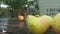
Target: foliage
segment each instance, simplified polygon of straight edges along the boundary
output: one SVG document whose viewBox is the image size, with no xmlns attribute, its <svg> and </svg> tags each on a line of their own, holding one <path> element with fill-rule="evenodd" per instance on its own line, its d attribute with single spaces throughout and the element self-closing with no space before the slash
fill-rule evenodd
<svg viewBox="0 0 60 34">
<path fill-rule="evenodd" d="M 9 5 L 10 6 L 14 9 L 16 9 L 23 8 L 27 0 L 3 0 L 5 4 Z"/>
<path fill-rule="evenodd" d="M 26 10 L 27 8 L 25 6 L 27 3 L 28 5 L 34 3 L 32 2 L 27 2 L 27 0 L 0 0 L 0 2 L 2 2 L 8 5 L 13 9 L 14 9 L 14 11 L 10 13 L 13 13 L 15 16 L 14 16 L 15 18 L 17 14 L 18 15 L 18 12 L 19 14 L 24 13 L 23 12 L 25 12 L 20 10 Z M 38 5 L 34 6 L 38 9 L 39 9 Z M 38 13 L 37 14 L 40 12 L 38 11 L 37 10 Z M 17 13 L 16 11 L 17 9 Z M 22 13 L 20 13 L 19 12 L 21 12 Z"/>
</svg>

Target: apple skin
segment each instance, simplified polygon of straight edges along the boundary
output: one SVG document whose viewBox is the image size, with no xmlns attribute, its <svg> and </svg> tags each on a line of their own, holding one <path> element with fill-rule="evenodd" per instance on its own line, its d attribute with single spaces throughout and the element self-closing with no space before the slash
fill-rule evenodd
<svg viewBox="0 0 60 34">
<path fill-rule="evenodd" d="M 40 17 L 36 17 L 32 15 L 28 15 L 26 19 L 28 29 L 31 33 L 36 34 L 44 34 L 44 32 L 47 32 L 45 31 L 49 28 L 48 24 L 48 21 L 44 18 Z"/>
<path fill-rule="evenodd" d="M 20 21 L 23 21 L 24 19 L 24 17 L 22 16 L 18 16 L 18 20 Z"/>
<path fill-rule="evenodd" d="M 41 16 L 37 14 L 38 15 L 34 15 L 37 17 Z"/>
<path fill-rule="evenodd" d="M 53 22 L 53 18 L 47 15 L 43 15 L 42 17 L 47 19 L 48 22 L 50 27 L 52 27 Z"/>
<path fill-rule="evenodd" d="M 53 31 L 56 33 L 60 34 L 60 13 L 59 13 L 54 16 L 53 27 Z"/>
</svg>

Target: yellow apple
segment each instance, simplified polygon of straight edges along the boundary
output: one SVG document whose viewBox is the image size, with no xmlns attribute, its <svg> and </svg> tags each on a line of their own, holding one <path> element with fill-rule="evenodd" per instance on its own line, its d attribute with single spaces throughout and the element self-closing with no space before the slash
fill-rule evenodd
<svg viewBox="0 0 60 34">
<path fill-rule="evenodd" d="M 40 17 L 36 17 L 32 15 L 28 15 L 26 19 L 28 29 L 31 33 L 36 34 L 43 34 L 45 32 L 47 32 L 45 31 L 49 28 L 48 21 L 44 18 Z"/>
</svg>

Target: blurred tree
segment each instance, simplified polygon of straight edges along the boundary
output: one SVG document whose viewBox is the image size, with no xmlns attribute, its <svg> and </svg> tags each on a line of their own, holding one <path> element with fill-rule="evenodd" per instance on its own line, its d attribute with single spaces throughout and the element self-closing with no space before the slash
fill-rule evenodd
<svg viewBox="0 0 60 34">
<path fill-rule="evenodd" d="M 1 6 L 4 1 L 2 0 L 0 0 L 0 18 L 4 18 L 8 16 L 7 14 L 8 12 L 8 8 L 2 8 Z"/>
<path fill-rule="evenodd" d="M 4 0 L 6 4 L 7 4 L 13 8 L 13 9 L 17 9 L 24 8 L 24 6 L 27 0 Z"/>
<path fill-rule="evenodd" d="M 27 0 L 0 0 L 0 2 L 2 2 L 8 5 L 13 9 L 14 17 L 17 17 L 18 15 L 19 14 L 24 15 L 24 12 L 25 4 L 27 4 Z"/>
<path fill-rule="evenodd" d="M 34 3 L 33 2 L 29 2 L 26 0 L 0 0 L 2 2 L 3 2 L 11 7 L 13 10 L 14 17 L 17 17 L 19 15 L 24 15 L 25 11 L 23 10 L 27 10 L 26 9 L 25 5 L 27 4 L 28 6 L 30 3 Z M 34 6 L 38 9 L 39 9 L 38 5 Z M 35 4 L 36 4 L 36 3 L 35 2 Z M 39 13 L 39 12 L 38 11 L 38 13 Z"/>
</svg>

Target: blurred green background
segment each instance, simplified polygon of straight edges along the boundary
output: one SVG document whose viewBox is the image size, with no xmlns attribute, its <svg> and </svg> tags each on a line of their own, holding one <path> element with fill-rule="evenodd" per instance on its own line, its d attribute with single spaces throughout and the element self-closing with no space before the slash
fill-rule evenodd
<svg viewBox="0 0 60 34">
<path fill-rule="evenodd" d="M 40 15 L 38 3 L 38 0 L 33 1 L 23 0 L 0 0 L 0 18 L 8 18 L 8 31 L 13 33 L 16 34 L 22 34 L 20 33 L 25 34 L 29 34 L 29 32 L 27 32 L 27 31 L 26 27 L 27 29 L 26 24 L 22 30 L 21 31 L 19 27 L 16 26 L 18 26 L 18 22 L 17 18 L 20 14 L 21 15 L 25 16 L 26 14 L 27 12 L 28 14 L 27 8 L 31 5 L 33 5 L 36 9 L 36 11 L 32 13 L 38 14 Z M 52 30 L 52 29 L 48 31 L 47 34 L 54 34 Z M 38 4 L 33 4 L 36 2 Z M 29 13 L 31 13 L 30 10 Z M 25 23 L 25 21 L 22 22 Z M 37 13 L 35 13 L 35 12 L 36 12 Z"/>
</svg>

